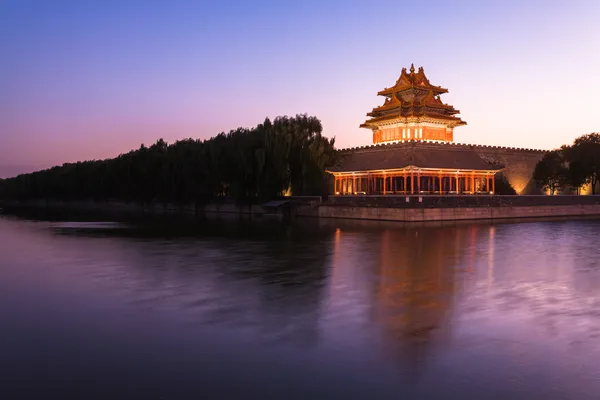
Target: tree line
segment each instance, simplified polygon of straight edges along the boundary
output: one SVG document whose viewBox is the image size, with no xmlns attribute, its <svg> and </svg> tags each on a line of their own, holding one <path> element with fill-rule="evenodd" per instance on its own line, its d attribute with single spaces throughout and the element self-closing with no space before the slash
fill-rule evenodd
<svg viewBox="0 0 600 400">
<path fill-rule="evenodd" d="M 570 189 L 580 194 L 581 189 L 585 184 L 590 184 L 592 194 L 596 194 L 596 188 L 600 174 L 600 133 L 591 133 L 577 138 L 572 145 L 564 145 L 559 149 L 546 153 L 542 159 L 536 165 L 533 176 L 534 180 L 545 190 L 553 194 Z"/>
<path fill-rule="evenodd" d="M 208 140 L 184 139 L 168 145 L 162 138 L 149 147 L 144 146 L 112 159 L 70 163 L 0 181 L 0 197 L 11 199 L 86 200 L 104 201 L 108 200 L 131 201 L 142 203 L 164 202 L 183 203 L 205 203 L 227 197 L 231 197 L 242 203 L 268 200 L 290 192 L 294 195 L 327 195 L 326 169 L 335 163 L 334 138 L 330 139 L 322 136 L 322 123 L 315 117 L 303 114 L 292 117 L 285 116 L 265 121 L 252 129 L 242 128 L 219 134 Z"/>
</svg>

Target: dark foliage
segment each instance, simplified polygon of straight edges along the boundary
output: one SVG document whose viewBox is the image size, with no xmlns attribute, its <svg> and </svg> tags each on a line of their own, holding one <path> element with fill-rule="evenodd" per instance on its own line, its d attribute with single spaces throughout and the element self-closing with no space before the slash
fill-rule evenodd
<svg viewBox="0 0 600 400">
<path fill-rule="evenodd" d="M 132 201 L 143 203 L 161 202 L 184 203 L 204 203 L 221 197 L 232 196 L 240 202 L 269 199 L 279 196 L 289 188 L 294 195 L 317 195 L 326 193 L 325 178 L 325 169 L 335 163 L 334 139 L 323 138 L 321 123 L 317 118 L 298 114 L 296 117 L 279 117 L 272 121 L 268 119 L 253 129 L 239 129 L 218 135 L 208 140 L 184 139 L 169 145 L 161 139 L 149 147 L 143 145 L 138 149 L 108 160 L 79 162 L 60 166 L 0 181 L 0 197 L 16 199 L 85 200 L 109 200 Z"/>
<path fill-rule="evenodd" d="M 536 182 L 545 190 L 548 190 L 552 194 L 564 188 L 567 183 L 566 178 L 568 174 L 568 170 L 566 166 L 562 151 L 556 150 L 545 154 L 541 160 L 537 164 L 534 170 L 533 177 Z"/>
<path fill-rule="evenodd" d="M 580 194 L 581 187 L 590 182 L 590 177 L 585 168 L 583 164 L 579 161 L 573 161 L 569 163 L 567 172 L 566 181 L 569 186 L 576 191 L 576 194 Z"/>
<path fill-rule="evenodd" d="M 566 160 L 570 165 L 576 163 L 573 173 L 574 177 L 573 185 L 579 185 L 574 187 L 578 188 L 587 183 L 591 183 L 592 194 L 595 194 L 597 184 L 600 177 L 600 133 L 592 133 L 581 136 L 574 141 L 573 145 L 563 147 L 563 152 Z"/>
<path fill-rule="evenodd" d="M 516 191 L 505 176 L 502 174 L 496 174 L 494 178 L 495 182 L 494 181 L 495 187 L 495 195 L 517 195 Z"/>
</svg>

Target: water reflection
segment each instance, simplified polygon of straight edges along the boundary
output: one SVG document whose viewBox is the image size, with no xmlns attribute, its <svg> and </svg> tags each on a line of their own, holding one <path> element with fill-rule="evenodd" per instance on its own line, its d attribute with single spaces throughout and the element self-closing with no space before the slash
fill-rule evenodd
<svg viewBox="0 0 600 400">
<path fill-rule="evenodd" d="M 379 261 L 379 281 L 375 291 L 377 306 L 376 319 L 383 330 L 391 347 L 396 347 L 405 361 L 416 368 L 421 367 L 434 340 L 442 338 L 448 333 L 444 328 L 444 321 L 452 315 L 452 299 L 455 289 L 455 269 L 459 256 L 455 248 L 454 242 L 458 243 L 461 238 L 460 232 L 450 232 L 444 229 L 431 229 L 427 230 L 407 229 L 402 231 L 385 230 L 381 236 L 381 253 Z"/>
<path fill-rule="evenodd" d="M 190 371 L 210 372 L 214 379 L 204 383 L 224 390 L 219 380 L 221 367 L 240 378 L 252 372 L 253 380 L 245 394 L 265 395 L 264 389 L 277 375 L 284 398 L 292 386 L 300 399 L 332 389 L 330 398 L 362 390 L 370 394 L 358 398 L 396 398 L 404 392 L 419 398 L 447 398 L 448 392 L 459 397 L 516 398 L 592 398 L 600 389 L 600 375 L 596 362 L 600 352 L 600 272 L 595 250 L 600 233 L 600 220 L 506 224 L 412 225 L 314 220 L 295 224 L 210 221 L 129 221 L 125 224 L 27 220 L 1 218 L 0 223 L 0 309 L 6 320 L 0 331 L 14 347 L 0 346 L 19 367 L 25 377 L 28 364 L 46 365 L 27 346 L 35 346 L 44 354 L 63 354 L 63 350 L 101 348 L 114 355 L 114 349 L 124 347 L 138 355 L 126 364 L 133 370 L 144 370 L 145 385 L 154 392 L 153 382 L 159 375 L 166 386 L 185 375 L 195 384 Z M 78 371 L 63 366 L 55 371 L 55 378 L 62 381 Z M 93 353 L 90 363 L 110 364 L 105 355 Z M 78 361 L 77 351 L 66 351 L 62 363 Z M 41 345 L 38 335 L 30 332 L 52 332 Z M 239 363 L 246 356 L 253 368 Z"/>
<path fill-rule="evenodd" d="M 448 345 L 451 333 L 448 328 L 453 312 L 455 297 L 459 288 L 460 275 L 474 268 L 474 254 L 477 244 L 478 226 L 454 228 L 390 227 L 378 230 L 365 237 L 360 225 L 344 229 L 337 229 L 335 233 L 334 255 L 332 265 L 332 287 L 337 289 L 331 293 L 331 298 L 340 298 L 348 295 L 348 286 L 352 287 L 352 297 L 370 305 L 369 322 L 380 329 L 386 354 L 391 355 L 415 373 L 422 369 L 432 346 Z M 342 254 L 350 250 L 352 262 Z M 357 265 L 359 272 L 353 268 L 350 275 L 349 265 Z M 344 270 L 348 276 L 339 279 Z M 338 283 L 345 281 L 345 285 Z"/>
</svg>

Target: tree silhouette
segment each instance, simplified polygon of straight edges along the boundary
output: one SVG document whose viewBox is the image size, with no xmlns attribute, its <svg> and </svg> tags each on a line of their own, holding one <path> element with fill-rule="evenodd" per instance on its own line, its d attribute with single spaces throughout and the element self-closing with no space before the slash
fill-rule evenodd
<svg viewBox="0 0 600 400">
<path fill-rule="evenodd" d="M 505 176 L 501 173 L 495 175 L 494 180 L 495 193 L 493 194 L 500 195 L 517 195 L 516 191 Z"/>
<path fill-rule="evenodd" d="M 581 187 L 588 183 L 589 183 L 590 179 L 583 165 L 580 161 L 575 160 L 570 162 L 568 168 L 566 181 L 569 186 L 575 190 L 577 195 L 581 194 L 580 193 Z"/>
<path fill-rule="evenodd" d="M 221 133 L 207 140 L 184 139 L 169 145 L 162 139 L 148 147 L 142 144 L 140 148 L 107 160 L 95 160 L 62 165 L 0 181 L 0 197 L 18 199 L 90 200 L 102 201 L 113 200 L 143 203 L 155 203 L 200 204 L 231 196 L 240 203 L 260 201 L 277 197 L 290 188 L 295 195 L 312 195 L 323 194 L 325 190 L 325 170 L 335 162 L 334 140 L 323 137 L 321 123 L 317 118 L 304 115 L 278 117 L 272 122 L 268 119 L 253 129 L 239 128 L 228 133 Z"/>
<path fill-rule="evenodd" d="M 564 164 L 564 159 L 561 151 L 557 150 L 545 154 L 541 160 L 537 164 L 534 170 L 533 177 L 536 182 L 545 190 L 549 190 L 552 195 L 557 191 L 563 188 L 566 185 L 567 169 Z"/>
<path fill-rule="evenodd" d="M 600 177 L 600 133 L 592 133 L 578 137 L 575 141 L 572 146 L 564 147 L 565 158 L 569 163 L 577 162 L 577 173 L 585 178 L 586 182 L 591 183 L 592 194 L 595 194 L 598 181 Z"/>
</svg>

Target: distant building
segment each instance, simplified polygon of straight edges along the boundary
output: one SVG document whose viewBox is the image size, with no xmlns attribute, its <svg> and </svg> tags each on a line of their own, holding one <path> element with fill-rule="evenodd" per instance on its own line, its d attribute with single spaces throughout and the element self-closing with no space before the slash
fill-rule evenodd
<svg viewBox="0 0 600 400">
<path fill-rule="evenodd" d="M 541 193 L 532 180 L 533 169 L 545 152 L 541 150 L 519 149 L 490 146 L 454 144 L 454 128 L 467 124 L 455 115 L 459 113 L 453 106 L 442 103 L 440 96 L 449 90 L 430 83 L 421 66 L 417 72 L 412 64 L 409 72 L 404 68 L 394 86 L 382 90 L 377 94 L 385 97 L 384 103 L 367 114 L 369 118 L 360 126 L 372 130 L 374 145 L 356 148 L 340 150 L 341 161 L 328 171 L 334 176 L 334 195 L 361 194 L 495 194 L 495 176 L 501 171 L 519 194 Z"/>
</svg>

